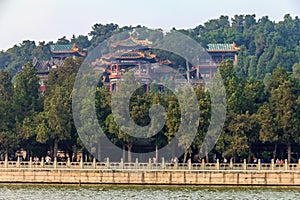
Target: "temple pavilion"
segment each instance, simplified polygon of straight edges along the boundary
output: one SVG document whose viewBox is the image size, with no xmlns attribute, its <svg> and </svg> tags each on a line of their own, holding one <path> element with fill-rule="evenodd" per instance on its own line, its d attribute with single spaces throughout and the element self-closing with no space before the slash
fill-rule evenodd
<svg viewBox="0 0 300 200">
<path fill-rule="evenodd" d="M 123 52 L 112 58 L 110 63 L 108 73 L 104 73 L 105 79 L 109 84 L 110 91 L 117 90 L 119 81 L 121 80 L 124 73 L 130 70 L 134 72 L 135 77 L 142 81 L 146 91 L 148 92 L 151 81 L 150 71 L 151 63 L 157 62 L 156 55 L 151 53 L 150 48 L 151 42 L 146 40 L 139 40 L 130 35 L 130 37 L 124 40 L 116 42 L 111 44 L 111 48 L 116 52 Z"/>
<path fill-rule="evenodd" d="M 239 48 L 238 48 L 234 42 L 231 44 L 207 44 L 208 48 L 205 50 L 208 52 L 209 56 L 209 60 L 204 61 L 199 67 L 201 76 L 204 80 L 208 81 L 213 78 L 215 73 L 217 72 L 217 69 L 220 64 L 223 60 L 229 59 L 233 60 L 234 67 L 237 63 L 237 56 Z"/>
<path fill-rule="evenodd" d="M 77 47 L 75 43 L 73 44 L 62 44 L 50 45 L 50 49 L 51 53 L 53 59 L 58 59 L 63 60 L 68 57 L 85 57 L 86 55 L 86 50 L 81 50 Z"/>
<path fill-rule="evenodd" d="M 43 94 L 46 89 L 45 82 L 48 78 L 49 72 L 53 69 L 60 67 L 63 65 L 65 58 L 70 57 L 74 57 L 72 58 L 79 57 L 86 57 L 87 51 L 85 50 L 81 50 L 77 47 L 75 43 L 73 44 L 66 44 L 62 45 L 60 44 L 50 45 L 51 59 L 46 61 L 41 61 L 36 58 L 33 59 L 32 64 L 36 67 L 38 71 L 38 75 L 40 79 L 40 86 L 39 91 Z"/>
<path fill-rule="evenodd" d="M 109 63 L 109 68 L 103 74 L 103 81 L 110 91 L 114 91 L 118 89 L 118 85 L 122 78 L 123 74 L 130 70 L 133 70 L 135 77 L 142 81 L 146 92 L 149 91 L 149 87 L 152 80 L 151 77 L 152 71 L 157 74 L 161 74 L 162 82 L 165 81 L 167 75 L 169 79 L 175 79 L 176 83 L 184 82 L 184 80 L 176 79 L 176 75 L 169 72 L 168 73 L 167 68 L 160 67 L 163 65 L 172 65 L 172 61 L 166 60 L 159 60 L 156 55 L 151 53 L 151 42 L 146 40 L 139 40 L 130 35 L 129 38 L 111 44 L 111 49 L 115 52 L 123 52 L 112 58 L 102 60 L 102 62 Z M 207 52 L 209 56 L 198 66 L 191 66 L 188 72 L 184 69 L 177 71 L 181 78 L 184 77 L 193 84 L 198 84 L 200 78 L 208 82 L 214 77 L 218 67 L 223 60 L 232 59 L 235 66 L 237 63 L 237 54 L 239 49 L 234 42 L 233 44 L 208 44 Z"/>
</svg>

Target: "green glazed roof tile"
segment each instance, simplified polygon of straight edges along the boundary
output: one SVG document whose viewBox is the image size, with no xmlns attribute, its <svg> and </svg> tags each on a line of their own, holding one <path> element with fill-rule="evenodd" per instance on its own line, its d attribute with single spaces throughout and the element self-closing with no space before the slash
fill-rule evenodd
<svg viewBox="0 0 300 200">
<path fill-rule="evenodd" d="M 222 51 L 220 50 L 224 51 L 228 51 L 235 50 L 232 45 L 233 44 L 208 44 L 208 49 L 206 50 L 217 51 Z"/>
<path fill-rule="evenodd" d="M 50 45 L 51 52 L 61 52 L 70 51 L 72 50 L 73 46 L 72 44 L 67 44 L 69 45 Z"/>
</svg>

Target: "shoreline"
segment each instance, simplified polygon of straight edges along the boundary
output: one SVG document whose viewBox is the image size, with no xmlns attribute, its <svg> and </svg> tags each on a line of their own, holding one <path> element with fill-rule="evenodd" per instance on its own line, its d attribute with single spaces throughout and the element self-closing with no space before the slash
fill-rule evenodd
<svg viewBox="0 0 300 200">
<path fill-rule="evenodd" d="M 43 183 L 39 182 L 35 183 L 29 182 L 26 183 L 22 182 L 0 182 L 0 187 L 11 186 L 16 186 L 27 187 L 34 186 L 38 187 L 42 186 L 65 187 L 110 187 L 118 189 L 119 188 L 143 188 L 141 189 L 150 188 L 157 188 L 155 187 L 163 188 L 196 188 L 194 189 L 201 188 L 224 188 L 224 189 L 228 188 L 247 189 L 247 188 L 254 189 L 299 189 L 300 191 L 300 186 L 289 186 L 283 185 L 285 186 L 277 185 L 276 186 L 268 185 L 264 186 L 260 185 L 182 185 L 178 185 L 156 184 L 114 184 L 96 183 L 94 184 L 84 183 L 80 185 L 73 183 Z"/>
<path fill-rule="evenodd" d="M 58 162 L 55 158 L 53 162 L 44 162 L 43 157 L 41 162 L 32 162 L 31 157 L 29 161 L 10 161 L 6 160 L 0 162 L 0 184 L 9 184 L 13 183 L 22 184 L 57 184 L 61 185 L 65 184 L 70 185 L 144 185 L 160 186 L 164 185 L 169 186 L 194 186 L 243 187 L 260 187 L 264 186 L 269 187 L 300 187 L 300 161 L 297 163 L 291 163 L 277 164 L 272 161 L 272 163 L 261 163 L 259 159 L 257 164 L 242 162 L 244 163 L 219 163 L 219 160 L 215 163 L 205 163 L 203 159 L 201 163 L 191 163 L 190 159 L 187 163 L 166 163 L 163 158 L 161 163 L 154 163 L 150 162 L 146 163 L 140 162 L 137 159 L 136 162 L 108 162 L 96 162 L 95 158 L 92 162 L 70 162 L 69 158 L 66 162 Z"/>
<path fill-rule="evenodd" d="M 279 170 L 275 171 L 263 170 L 258 171 L 256 170 L 154 170 L 120 169 L 57 169 L 45 168 L 41 169 L 27 168 L 2 168 L 0 171 L 0 184 L 43 184 L 66 185 L 133 185 L 143 185 L 160 186 L 164 185 L 169 186 L 197 186 L 238 187 L 262 187 L 300 187 L 300 171 L 291 170 L 285 171 Z"/>
</svg>

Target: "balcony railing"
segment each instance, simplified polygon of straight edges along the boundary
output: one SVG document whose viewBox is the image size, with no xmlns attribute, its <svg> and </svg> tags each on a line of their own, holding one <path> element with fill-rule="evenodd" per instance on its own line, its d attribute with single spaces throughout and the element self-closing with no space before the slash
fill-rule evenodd
<svg viewBox="0 0 300 200">
<path fill-rule="evenodd" d="M 289 163 L 285 160 L 284 164 L 276 164 L 272 159 L 271 163 L 261 163 L 259 159 L 257 163 L 246 163 L 246 160 L 242 163 L 234 163 L 231 161 L 228 163 L 220 163 L 217 159 L 217 163 L 205 163 L 203 159 L 201 163 L 193 163 L 189 159 L 187 163 L 173 163 L 165 162 L 162 157 L 162 162 L 154 163 L 149 160 L 149 162 L 139 162 L 137 158 L 135 162 L 123 162 L 123 159 L 119 162 L 110 162 L 108 158 L 106 162 L 96 162 L 95 158 L 92 162 L 83 162 L 83 159 L 79 162 L 70 162 L 70 158 L 65 162 L 59 162 L 55 159 L 51 162 L 45 162 L 43 157 L 41 161 L 35 162 L 34 163 L 30 157 L 30 161 L 7 161 L 9 160 L 0 161 L 0 169 L 14 169 L 12 168 L 33 169 L 86 169 L 109 170 L 257 170 L 272 171 L 276 170 L 285 171 L 295 171 L 300 170 L 300 159 L 298 163 Z"/>
</svg>

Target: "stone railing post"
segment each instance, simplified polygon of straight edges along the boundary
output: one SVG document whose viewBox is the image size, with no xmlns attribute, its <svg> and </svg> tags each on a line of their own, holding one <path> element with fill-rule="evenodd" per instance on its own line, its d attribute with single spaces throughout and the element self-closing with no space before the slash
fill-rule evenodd
<svg viewBox="0 0 300 200">
<path fill-rule="evenodd" d="M 297 166 L 298 170 L 300 170 L 300 158 L 298 161 L 298 165 Z"/>
<path fill-rule="evenodd" d="M 216 161 L 216 170 L 220 170 L 220 163 L 218 158 Z"/>
<path fill-rule="evenodd" d="M 274 159 L 271 159 L 271 170 L 274 170 Z"/>
<path fill-rule="evenodd" d="M 135 163 L 135 169 L 139 169 L 139 163 L 138 158 L 136 158 Z"/>
<path fill-rule="evenodd" d="M 54 157 L 53 168 L 56 169 L 57 169 L 57 157 Z"/>
<path fill-rule="evenodd" d="M 285 159 L 284 164 L 284 169 L 287 170 L 288 170 L 288 163 L 287 159 Z"/>
<path fill-rule="evenodd" d="M 122 157 L 120 163 L 120 168 L 123 169 L 124 169 L 124 162 Z"/>
<path fill-rule="evenodd" d="M 33 165 L 32 161 L 32 157 L 30 155 L 29 162 L 29 168 L 32 168 L 32 163 Z"/>
<path fill-rule="evenodd" d="M 243 159 L 243 169 L 246 170 L 247 170 L 247 164 L 246 159 Z"/>
<path fill-rule="evenodd" d="M 80 168 L 83 169 L 84 168 L 83 157 L 81 157 L 80 162 Z"/>
<path fill-rule="evenodd" d="M 149 158 L 148 163 L 148 169 L 149 169 L 153 168 L 150 166 L 152 166 L 151 162 L 151 158 Z"/>
<path fill-rule="evenodd" d="M 20 166 L 20 157 L 18 156 L 17 158 L 16 167 L 19 168 Z"/>
<path fill-rule="evenodd" d="M 44 168 L 45 164 L 44 161 L 44 157 L 42 157 L 41 160 L 41 168 Z"/>
<path fill-rule="evenodd" d="M 69 158 L 68 156 L 66 165 L 69 169 L 71 165 L 70 157 Z"/>
<path fill-rule="evenodd" d="M 188 159 L 188 170 L 192 170 L 192 166 L 191 159 Z"/>
<path fill-rule="evenodd" d="M 165 168 L 165 159 L 166 158 L 162 157 L 162 162 L 161 167 L 164 168 Z M 300 159 L 299 160 L 300 162 Z"/>
<path fill-rule="evenodd" d="M 261 170 L 261 159 L 258 159 L 257 169 L 260 170 Z"/>
<path fill-rule="evenodd" d="M 4 167 L 7 168 L 8 168 L 8 155 L 6 153 L 5 158 Z M 299 159 L 299 161 L 300 161 L 300 160 Z"/>
<path fill-rule="evenodd" d="M 230 167 L 229 165 L 230 169 L 233 169 L 233 159 L 231 157 L 230 162 Z"/>
<path fill-rule="evenodd" d="M 202 159 L 201 168 L 203 170 L 205 170 L 205 161 L 206 160 Z"/>
<path fill-rule="evenodd" d="M 93 161 L 93 168 L 96 169 L 96 158 L 94 156 Z"/>
<path fill-rule="evenodd" d="M 178 160 L 177 158 L 174 164 L 174 169 L 176 169 L 177 171 L 178 167 Z"/>
<path fill-rule="evenodd" d="M 109 157 L 107 157 L 106 160 L 106 166 L 108 170 L 110 168 L 110 164 Z"/>
</svg>

